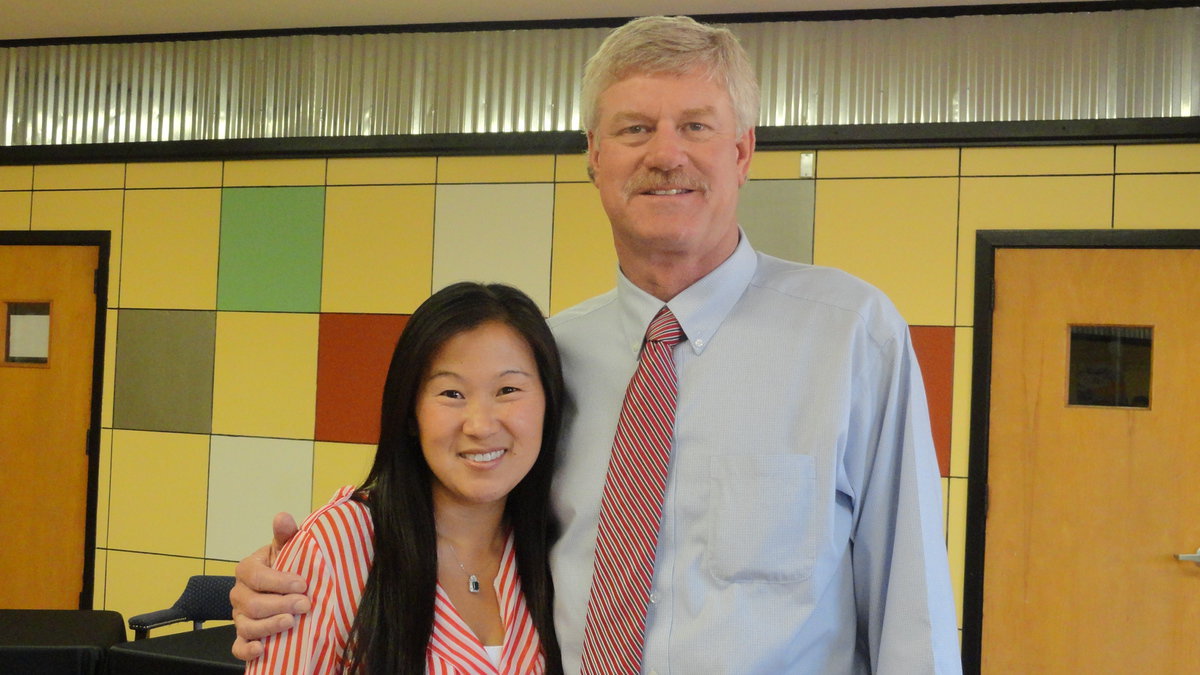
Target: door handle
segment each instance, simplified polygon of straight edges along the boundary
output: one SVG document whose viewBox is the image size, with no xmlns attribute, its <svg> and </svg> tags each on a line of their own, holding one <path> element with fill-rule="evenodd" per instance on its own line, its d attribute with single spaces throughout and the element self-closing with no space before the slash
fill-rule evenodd
<svg viewBox="0 0 1200 675">
<path fill-rule="evenodd" d="M 1200 565 L 1200 549 L 1198 549 L 1196 553 L 1192 554 L 1176 554 L 1175 556 L 1177 560 L 1182 561 L 1188 561 L 1196 563 L 1198 565 Z"/>
</svg>

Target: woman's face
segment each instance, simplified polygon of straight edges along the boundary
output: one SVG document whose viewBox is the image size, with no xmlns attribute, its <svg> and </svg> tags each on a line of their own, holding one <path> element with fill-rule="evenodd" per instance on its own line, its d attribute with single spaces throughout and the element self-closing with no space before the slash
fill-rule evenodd
<svg viewBox="0 0 1200 675">
<path fill-rule="evenodd" d="M 510 491 L 523 479 L 535 462 L 540 451 L 545 411 L 545 396 L 532 350 L 524 339 L 508 324 L 492 321 L 453 336 L 435 353 L 418 394 L 415 412 L 423 454 L 433 474 L 434 499 L 469 504 L 503 503 Z"/>
</svg>

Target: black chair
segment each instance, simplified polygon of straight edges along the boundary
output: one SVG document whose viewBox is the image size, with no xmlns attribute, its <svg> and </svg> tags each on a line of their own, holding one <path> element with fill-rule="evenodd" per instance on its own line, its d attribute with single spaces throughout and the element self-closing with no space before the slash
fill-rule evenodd
<svg viewBox="0 0 1200 675">
<path fill-rule="evenodd" d="M 198 575 L 190 578 L 182 594 L 172 607 L 131 617 L 127 623 L 135 633 L 135 641 L 115 646 L 108 651 L 109 675 L 138 675 L 160 673 L 176 675 L 204 675 L 243 672 L 246 665 L 232 656 L 231 649 L 236 636 L 233 625 L 202 629 L 203 622 L 211 620 L 230 620 L 232 611 L 228 595 L 235 581 L 233 576 Z M 149 630 L 189 620 L 194 630 L 158 637 L 148 637 Z"/>
<path fill-rule="evenodd" d="M 182 594 L 172 607 L 134 616 L 128 619 L 129 628 L 135 632 L 135 641 L 147 638 L 151 629 L 186 621 L 193 621 L 193 630 L 200 630 L 204 622 L 210 620 L 230 620 L 232 612 L 229 594 L 235 583 L 234 576 L 197 575 L 190 577 Z"/>
</svg>

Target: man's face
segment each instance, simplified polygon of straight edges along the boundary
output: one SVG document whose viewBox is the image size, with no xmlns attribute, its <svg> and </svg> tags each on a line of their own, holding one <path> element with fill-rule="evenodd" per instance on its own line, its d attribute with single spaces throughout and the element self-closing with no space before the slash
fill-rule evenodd
<svg viewBox="0 0 1200 675">
<path fill-rule="evenodd" d="M 738 134 L 735 114 L 727 90 L 698 72 L 681 75 L 661 74 L 636 74 L 614 83 L 599 95 L 596 128 L 588 133 L 589 163 L 605 209 L 611 221 L 618 256 L 679 255 L 713 270 L 731 253 L 737 242 L 736 206 L 739 187 L 745 182 L 754 148 L 754 129 Z"/>
</svg>

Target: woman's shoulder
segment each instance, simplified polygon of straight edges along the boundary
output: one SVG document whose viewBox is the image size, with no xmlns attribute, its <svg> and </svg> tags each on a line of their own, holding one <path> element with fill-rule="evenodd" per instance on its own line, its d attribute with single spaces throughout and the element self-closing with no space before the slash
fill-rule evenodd
<svg viewBox="0 0 1200 675">
<path fill-rule="evenodd" d="M 338 489 L 328 503 L 313 511 L 305 520 L 300 528 L 300 534 L 327 530 L 331 527 L 340 531 L 348 526 L 364 528 L 369 531 L 373 529 L 369 508 L 366 503 L 366 493 L 351 484 Z"/>
</svg>

